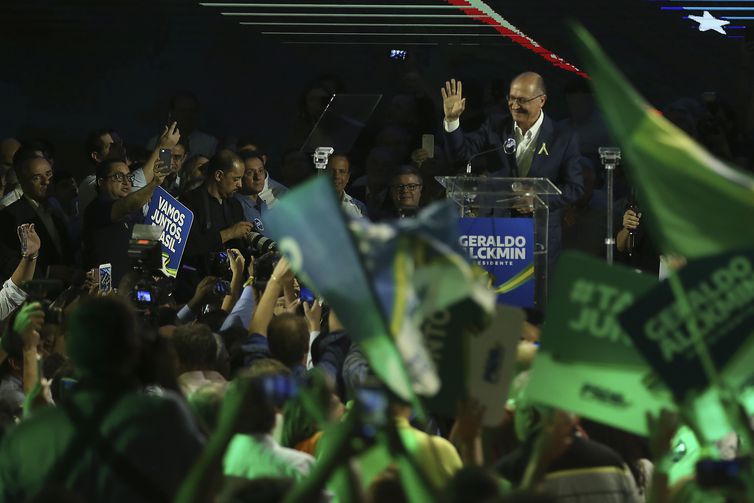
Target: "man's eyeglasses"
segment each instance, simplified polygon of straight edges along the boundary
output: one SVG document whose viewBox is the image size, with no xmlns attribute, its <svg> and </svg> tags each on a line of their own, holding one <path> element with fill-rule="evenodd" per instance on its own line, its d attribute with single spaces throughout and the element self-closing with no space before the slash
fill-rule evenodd
<svg viewBox="0 0 754 503">
<path fill-rule="evenodd" d="M 422 184 L 405 184 L 403 185 L 394 185 L 393 184 L 392 189 L 399 193 L 405 191 L 409 192 L 413 192 L 417 190 L 418 188 L 422 186 Z"/>
<path fill-rule="evenodd" d="M 531 98 L 526 98 L 507 96 L 506 98 L 508 103 L 510 104 L 514 104 L 514 103 L 520 106 L 528 103 L 534 100 L 543 96 L 544 96 L 544 94 L 540 94 Z"/>
<path fill-rule="evenodd" d="M 127 180 L 129 181 L 129 183 L 133 184 L 135 177 L 136 176 L 132 174 L 116 173 L 115 174 L 107 176 L 104 178 L 113 180 L 116 182 L 121 183 Z"/>
</svg>

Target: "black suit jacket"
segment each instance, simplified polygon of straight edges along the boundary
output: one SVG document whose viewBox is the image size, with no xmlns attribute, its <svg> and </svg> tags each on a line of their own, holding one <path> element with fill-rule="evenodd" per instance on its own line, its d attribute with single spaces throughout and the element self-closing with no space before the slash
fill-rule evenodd
<svg viewBox="0 0 754 503">
<path fill-rule="evenodd" d="M 203 185 L 186 193 L 180 198 L 180 202 L 192 211 L 194 218 L 184 253 L 183 262 L 188 265 L 198 268 L 206 275 L 210 273 L 207 267 L 207 258 L 212 252 L 221 251 L 230 248 L 237 248 L 244 249 L 244 243 L 240 240 L 233 240 L 223 245 L 220 235 L 220 231 L 244 219 L 243 209 L 239 201 L 232 196 L 223 200 L 223 218 L 212 220 L 210 206 L 213 202 L 205 186 Z"/>
<path fill-rule="evenodd" d="M 535 146 L 535 152 L 527 177 L 542 177 L 550 179 L 561 191 L 562 195 L 545 198 L 550 209 L 549 222 L 549 256 L 553 261 L 560 252 L 562 209 L 579 198 L 584 192 L 583 176 L 580 161 L 579 143 L 575 132 L 563 125 L 555 122 L 545 114 Z M 446 133 L 446 146 L 448 157 L 455 161 L 465 161 L 486 150 L 500 148 L 488 155 L 494 156 L 496 168 L 489 176 L 510 177 L 520 176 L 514 153 L 506 154 L 502 147 L 507 139 L 513 137 L 513 121 L 510 115 L 496 114 L 487 119 L 477 131 L 466 133 L 460 127 L 451 133 Z"/>
<path fill-rule="evenodd" d="M 47 229 L 26 197 L 22 198 L 0 211 L 0 267 L 3 279 L 10 277 L 17 266 L 21 256 L 20 244 L 17 233 L 17 227 L 22 224 L 33 223 L 36 231 L 40 238 L 41 245 L 35 273 L 35 277 L 43 277 L 46 273 L 47 267 L 57 265 L 74 266 L 74 248 L 68 237 L 68 232 L 65 221 L 52 211 L 51 216 L 60 239 L 62 250 L 58 251 Z"/>
</svg>

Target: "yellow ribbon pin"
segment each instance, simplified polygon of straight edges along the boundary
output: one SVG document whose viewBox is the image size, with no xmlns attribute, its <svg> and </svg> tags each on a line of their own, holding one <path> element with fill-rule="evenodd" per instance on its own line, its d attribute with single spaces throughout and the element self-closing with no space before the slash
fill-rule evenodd
<svg viewBox="0 0 754 503">
<path fill-rule="evenodd" d="M 549 156 L 549 153 L 546 147 L 546 143 L 543 142 L 539 150 L 538 155 L 540 155 L 544 152 L 545 155 Z"/>
</svg>

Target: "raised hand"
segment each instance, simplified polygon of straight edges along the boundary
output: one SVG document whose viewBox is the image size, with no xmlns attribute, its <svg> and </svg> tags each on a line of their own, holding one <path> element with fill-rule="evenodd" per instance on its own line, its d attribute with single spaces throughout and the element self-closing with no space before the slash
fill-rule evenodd
<svg viewBox="0 0 754 503">
<path fill-rule="evenodd" d="M 173 123 L 165 127 L 160 137 L 159 146 L 162 148 L 172 149 L 178 142 L 180 138 L 180 132 L 177 126 L 177 122 L 173 122 Z"/>
<path fill-rule="evenodd" d="M 170 166 L 167 166 L 166 170 L 164 163 L 158 160 L 155 163 L 153 170 L 153 176 L 152 183 L 157 186 L 161 185 L 169 173 L 170 175 Z"/>
<path fill-rule="evenodd" d="M 445 87 L 440 89 L 443 100 L 443 107 L 445 120 L 449 122 L 459 119 L 465 108 L 465 99 L 462 95 L 462 82 L 453 79 L 445 82 Z"/>
<path fill-rule="evenodd" d="M 649 435 L 649 448 L 653 463 L 659 461 L 662 457 L 671 452 L 672 448 L 671 442 L 679 427 L 679 419 L 677 414 L 666 409 L 662 409 L 659 414 L 646 413 Z"/>
<path fill-rule="evenodd" d="M 278 281 L 283 285 L 287 282 L 293 281 L 293 272 L 290 267 L 288 260 L 283 256 L 278 262 L 275 267 L 272 274 L 271 278 Z"/>
<path fill-rule="evenodd" d="M 423 149 L 417 149 L 411 152 L 411 160 L 419 167 L 428 159 L 430 158 L 428 150 Z"/>
<path fill-rule="evenodd" d="M 26 226 L 27 230 L 27 243 L 26 254 L 33 257 L 38 253 L 41 246 L 41 241 L 38 235 L 35 230 L 34 224 L 24 224 L 21 226 Z"/>
<path fill-rule="evenodd" d="M 322 313 L 322 303 L 316 298 L 311 304 L 307 302 L 303 303 L 304 314 L 307 321 L 308 327 L 310 332 L 320 330 Z"/>
<path fill-rule="evenodd" d="M 40 303 L 34 302 L 25 305 L 18 314 L 15 319 L 13 327 L 14 331 L 21 336 L 24 348 L 30 350 L 35 349 L 39 343 L 40 337 L 39 331 L 44 323 L 45 316 Z"/>
<path fill-rule="evenodd" d="M 194 295 L 186 304 L 195 312 L 197 312 L 209 297 L 210 298 L 214 293 L 214 288 L 218 278 L 214 276 L 206 276 L 200 281 L 195 290 Z"/>
<path fill-rule="evenodd" d="M 232 272 L 234 278 L 239 277 L 243 274 L 244 269 L 245 265 L 245 258 L 238 249 L 228 249 L 227 253 L 229 261 L 229 265 Z"/>
</svg>

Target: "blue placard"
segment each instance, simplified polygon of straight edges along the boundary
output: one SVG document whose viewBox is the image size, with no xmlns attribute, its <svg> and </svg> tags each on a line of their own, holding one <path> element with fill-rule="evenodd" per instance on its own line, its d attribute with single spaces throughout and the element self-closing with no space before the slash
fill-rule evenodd
<svg viewBox="0 0 754 503">
<path fill-rule="evenodd" d="M 535 284 L 534 277 L 534 220 L 529 218 L 460 218 L 459 223 L 460 245 L 466 249 L 471 259 L 494 276 L 494 287 L 498 295 L 498 303 L 522 307 L 532 307 L 534 303 Z"/>
<path fill-rule="evenodd" d="M 159 226 L 164 229 L 159 240 L 162 244 L 163 272 L 170 277 L 176 277 L 184 250 L 188 240 L 190 230 L 193 220 L 193 213 L 161 187 L 157 187 L 149 204 L 145 223 Z"/>
</svg>

